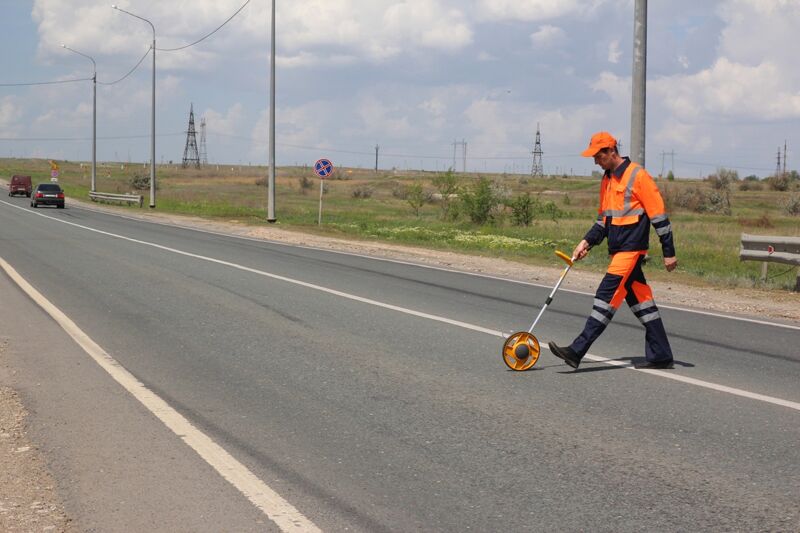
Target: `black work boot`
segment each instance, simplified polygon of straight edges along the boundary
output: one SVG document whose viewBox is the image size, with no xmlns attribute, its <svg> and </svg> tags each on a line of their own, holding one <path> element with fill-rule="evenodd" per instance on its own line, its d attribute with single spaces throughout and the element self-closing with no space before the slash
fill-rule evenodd
<svg viewBox="0 0 800 533">
<path fill-rule="evenodd" d="M 577 369 L 580 363 L 581 357 L 570 347 L 560 347 L 551 341 L 548 344 L 550 351 L 557 357 L 565 361 L 565 363 L 575 369 Z"/>
</svg>

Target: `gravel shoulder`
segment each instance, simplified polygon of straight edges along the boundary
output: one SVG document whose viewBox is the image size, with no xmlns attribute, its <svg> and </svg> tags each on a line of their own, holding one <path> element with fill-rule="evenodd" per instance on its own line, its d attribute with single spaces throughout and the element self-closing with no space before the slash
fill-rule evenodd
<svg viewBox="0 0 800 533">
<path fill-rule="evenodd" d="M 26 411 L 14 389 L 1 385 L 12 383 L 14 370 L 8 367 L 4 357 L 8 342 L 0 337 L 0 531 L 48 531 L 65 532 L 74 531 L 57 493 L 57 482 L 48 471 L 45 458 L 35 443 L 29 442 L 26 431 Z M 233 223 L 214 222 L 203 219 L 144 211 L 140 213 L 70 200 L 71 205 L 169 224 L 246 237 L 365 255 L 505 278 L 551 286 L 562 272 L 561 268 L 535 267 L 505 260 L 383 243 L 348 240 L 295 232 L 276 227 L 254 227 Z M 658 303 L 709 312 L 745 316 L 765 320 L 773 320 L 800 326 L 800 294 L 752 289 L 730 289 L 685 285 L 678 283 L 656 281 L 651 283 Z M 583 272 L 577 268 L 572 270 L 562 287 L 593 294 L 600 279 L 600 274 Z"/>
</svg>

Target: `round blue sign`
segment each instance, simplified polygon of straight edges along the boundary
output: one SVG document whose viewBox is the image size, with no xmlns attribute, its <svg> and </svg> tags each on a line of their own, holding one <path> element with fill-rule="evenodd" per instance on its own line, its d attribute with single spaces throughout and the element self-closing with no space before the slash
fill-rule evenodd
<svg viewBox="0 0 800 533">
<path fill-rule="evenodd" d="M 320 159 L 315 162 L 314 171 L 319 177 L 324 179 L 332 174 L 334 170 L 332 163 L 327 159 Z"/>
</svg>

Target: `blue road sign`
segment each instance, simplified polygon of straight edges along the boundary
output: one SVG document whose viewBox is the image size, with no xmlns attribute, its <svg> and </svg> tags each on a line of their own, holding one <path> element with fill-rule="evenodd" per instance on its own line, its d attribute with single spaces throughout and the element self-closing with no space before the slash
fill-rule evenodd
<svg viewBox="0 0 800 533">
<path fill-rule="evenodd" d="M 333 164 L 327 159 L 320 159 L 315 162 L 314 171 L 319 177 L 323 179 L 329 176 L 333 173 L 334 169 Z"/>
</svg>

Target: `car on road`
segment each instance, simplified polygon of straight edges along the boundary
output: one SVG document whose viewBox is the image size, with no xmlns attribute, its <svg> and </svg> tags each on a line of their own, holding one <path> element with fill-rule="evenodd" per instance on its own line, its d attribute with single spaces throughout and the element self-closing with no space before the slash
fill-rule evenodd
<svg viewBox="0 0 800 533">
<path fill-rule="evenodd" d="M 31 176 L 23 175 L 13 175 L 10 182 L 8 196 L 14 196 L 18 194 L 23 194 L 28 197 L 30 197 L 32 192 L 32 187 Z"/>
<path fill-rule="evenodd" d="M 58 208 L 65 208 L 65 195 L 59 184 L 55 183 L 41 183 L 36 186 L 31 195 L 31 200 L 30 205 L 35 208 L 41 205 L 54 205 Z"/>
</svg>

